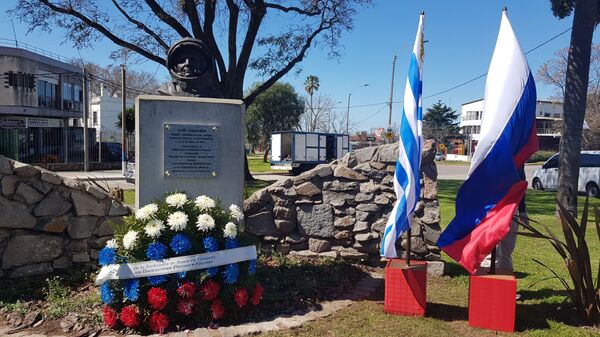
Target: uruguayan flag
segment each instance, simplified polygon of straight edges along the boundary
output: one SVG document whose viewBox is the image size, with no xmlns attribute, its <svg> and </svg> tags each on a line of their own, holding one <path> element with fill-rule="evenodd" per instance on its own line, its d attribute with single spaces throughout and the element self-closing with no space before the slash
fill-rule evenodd
<svg viewBox="0 0 600 337">
<path fill-rule="evenodd" d="M 403 108 L 400 125 L 399 146 L 399 157 L 397 161 L 394 182 L 394 186 L 397 200 L 387 222 L 382 241 L 380 254 L 384 257 L 397 257 L 395 243 L 401 232 L 405 231 L 411 227 L 414 209 L 420 194 L 420 173 L 421 151 L 423 142 L 422 131 L 422 69 L 424 52 L 423 47 L 424 40 L 423 33 L 424 13 L 421 13 L 406 83 Z"/>
</svg>

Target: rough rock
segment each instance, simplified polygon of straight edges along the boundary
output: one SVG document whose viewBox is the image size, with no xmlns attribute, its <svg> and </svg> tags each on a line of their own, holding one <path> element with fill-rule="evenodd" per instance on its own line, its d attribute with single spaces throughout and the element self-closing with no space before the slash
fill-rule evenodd
<svg viewBox="0 0 600 337">
<path fill-rule="evenodd" d="M 296 225 L 294 222 L 287 220 L 282 220 L 276 219 L 278 220 L 274 220 L 275 226 L 280 233 L 290 233 L 295 229 Z"/>
<path fill-rule="evenodd" d="M 358 163 L 358 162 L 354 154 L 354 152 L 349 152 L 351 153 L 346 154 L 340 161 L 341 166 L 345 166 L 346 167 L 351 168 L 355 167 Z M 335 176 L 335 172 L 334 170 L 334 174 Z"/>
<path fill-rule="evenodd" d="M 59 192 L 54 192 L 47 196 L 46 196 L 34 210 L 34 216 L 59 216 L 64 214 L 68 212 L 71 208 L 71 203 L 64 199 Z"/>
<path fill-rule="evenodd" d="M 64 255 L 58 258 L 53 261 L 52 266 L 56 269 L 64 269 L 68 268 L 72 266 L 72 262 L 70 258 L 67 256 Z"/>
<path fill-rule="evenodd" d="M 440 261 L 429 261 L 427 265 L 427 269 L 428 275 L 437 277 L 445 275 L 444 274 L 444 262 Z"/>
<path fill-rule="evenodd" d="M 283 241 L 292 244 L 296 244 L 301 243 L 307 241 L 307 238 L 303 236 L 302 236 L 298 233 L 290 233 Z"/>
<path fill-rule="evenodd" d="M 377 153 L 378 151 L 377 161 L 387 163 L 394 163 L 397 161 L 398 155 L 398 144 L 396 143 L 392 143 L 394 144 L 390 144 L 384 145 L 379 147 Z"/>
<path fill-rule="evenodd" d="M 438 224 L 440 221 L 440 213 L 439 204 L 437 200 L 429 202 L 426 202 L 425 205 L 423 212 L 423 216 L 420 216 L 420 221 L 426 224 L 431 225 Z"/>
<path fill-rule="evenodd" d="M 345 230 L 343 231 L 337 232 L 334 236 L 336 240 L 343 240 L 348 239 L 352 237 L 352 232 L 347 230 Z"/>
<path fill-rule="evenodd" d="M 422 164 L 426 164 L 433 163 L 434 161 L 437 146 L 435 140 L 431 139 L 428 139 L 424 141 L 422 152 L 422 161 L 421 159 Z"/>
<path fill-rule="evenodd" d="M 434 224 L 432 225 L 428 225 L 424 226 L 424 231 L 423 235 L 426 241 L 427 242 L 434 245 L 438 243 L 437 242 L 441 233 L 441 228 L 438 224 Z"/>
<path fill-rule="evenodd" d="M 68 228 L 68 232 L 71 238 L 76 239 L 82 239 L 91 237 L 91 236 L 96 228 L 98 222 L 98 218 L 93 216 L 84 216 L 80 217 L 77 217 L 73 219 Z"/>
<path fill-rule="evenodd" d="M 322 258 L 335 259 L 339 256 L 339 252 L 335 251 L 325 251 L 327 252 L 323 252 L 319 253 L 319 257 Z"/>
<path fill-rule="evenodd" d="M 39 170 L 33 166 L 19 162 L 14 162 L 13 167 L 13 169 L 16 175 L 22 178 L 30 178 L 40 174 Z"/>
<path fill-rule="evenodd" d="M 425 242 L 421 237 L 411 237 L 411 252 L 418 254 L 423 254 L 428 252 Z M 406 250 L 407 248 L 407 242 L 408 242 L 405 238 L 401 243 L 402 248 Z"/>
<path fill-rule="evenodd" d="M 41 173 L 41 178 L 44 182 L 45 181 L 54 185 L 61 185 L 63 181 L 63 180 L 60 176 L 50 171 L 43 170 Z"/>
<path fill-rule="evenodd" d="M 287 254 L 291 251 L 291 245 L 288 243 L 282 242 L 275 244 L 275 251 L 278 253 L 286 255 Z"/>
<path fill-rule="evenodd" d="M 373 198 L 373 194 L 367 193 L 360 193 L 358 194 L 357 194 L 354 200 L 358 203 L 363 203 L 370 202 Z"/>
<path fill-rule="evenodd" d="M 317 175 L 320 177 L 325 177 L 329 176 L 333 174 L 333 170 L 332 169 L 329 165 L 325 164 L 320 164 L 322 165 L 318 165 L 315 169 L 311 170 Z"/>
<path fill-rule="evenodd" d="M 354 167 L 353 166 L 353 170 L 363 174 L 367 174 L 371 172 L 372 170 L 372 168 L 370 164 L 368 163 L 361 163 L 363 164 L 359 164 Z"/>
<path fill-rule="evenodd" d="M 295 208 L 292 207 L 276 206 L 273 209 L 273 213 L 276 219 L 285 219 L 289 220 L 296 219 L 296 213 Z"/>
<path fill-rule="evenodd" d="M 28 211 L 26 207 L 16 202 L 11 201 L 0 196 L 0 227 L 7 228 L 34 228 L 37 222 L 36 218 L 31 215 Z"/>
<path fill-rule="evenodd" d="M 53 269 L 50 263 L 38 263 L 40 264 L 28 265 L 19 267 L 12 271 L 9 275 L 10 278 L 16 278 L 34 275 L 44 274 L 51 273 Z"/>
<path fill-rule="evenodd" d="M 378 233 L 369 232 L 371 233 L 357 234 L 355 236 L 355 240 L 360 242 L 372 240 L 380 238 Z"/>
<path fill-rule="evenodd" d="M 385 227 L 387 223 L 388 216 L 386 216 L 379 219 L 372 224 L 371 227 L 372 230 L 377 232 L 381 234 L 383 234 Z"/>
<path fill-rule="evenodd" d="M 355 191 L 359 188 L 359 183 L 357 182 L 341 182 L 337 180 L 332 181 L 334 182 L 328 182 L 324 183 L 323 189 L 328 190 L 339 192 L 346 192 Z"/>
<path fill-rule="evenodd" d="M 112 236 L 104 236 L 100 237 L 94 237 L 90 240 L 88 241 L 88 245 L 92 248 L 100 249 L 105 247 L 107 242 L 108 241 L 114 237 Z"/>
<path fill-rule="evenodd" d="M 115 225 L 118 225 L 123 224 L 123 219 L 120 217 L 106 217 L 100 224 L 93 232 L 93 235 L 102 236 L 104 236 L 113 235 L 114 231 Z"/>
<path fill-rule="evenodd" d="M 295 187 L 296 191 L 297 194 L 310 197 L 314 196 L 321 193 L 321 192 L 320 188 L 311 182 L 310 181 L 301 184 Z"/>
<path fill-rule="evenodd" d="M 290 254 L 291 256 L 305 258 L 312 258 L 310 259 L 318 258 L 319 256 L 319 254 L 315 252 L 308 250 L 302 250 L 298 251 L 291 251 Z"/>
<path fill-rule="evenodd" d="M 339 250 L 338 250 L 340 257 L 344 259 L 353 260 L 363 260 L 368 258 L 368 254 L 360 252 L 355 249 L 351 248 L 344 248 Z"/>
<path fill-rule="evenodd" d="M 16 186 L 19 181 L 18 177 L 17 177 L 13 175 L 8 175 L 10 176 L 6 176 L 1 180 L 2 188 L 2 195 L 7 196 L 14 194 L 16 190 Z"/>
<path fill-rule="evenodd" d="M 246 222 L 246 228 L 248 232 L 257 235 L 277 235 L 277 230 L 274 223 L 272 215 L 270 211 L 265 211 L 247 217 Z"/>
<path fill-rule="evenodd" d="M 63 184 L 67 187 L 71 189 L 82 191 L 85 191 L 85 184 L 79 181 L 72 179 L 64 178 L 63 180 Z"/>
<path fill-rule="evenodd" d="M 369 254 L 375 254 L 379 253 L 380 249 L 378 240 L 372 240 L 368 241 L 357 241 L 352 247 L 360 252 L 361 252 Z"/>
<path fill-rule="evenodd" d="M 83 252 L 74 254 L 73 253 L 72 260 L 75 263 L 86 263 L 90 262 L 90 255 L 86 252 Z"/>
<path fill-rule="evenodd" d="M 372 168 L 378 170 L 384 170 L 387 165 L 384 163 L 371 161 L 370 163 L 369 163 Z"/>
<path fill-rule="evenodd" d="M 363 183 L 360 186 L 360 192 L 363 193 L 373 193 L 379 190 L 379 186 L 374 183 L 371 181 Z"/>
<path fill-rule="evenodd" d="M 24 265 L 51 261 L 60 256 L 62 252 L 63 244 L 63 239 L 57 236 L 43 235 L 20 235 L 13 238 L 9 241 L 2 257 L 2 268 L 5 269 Z"/>
<path fill-rule="evenodd" d="M 360 204 L 355 208 L 359 211 L 368 212 L 376 212 L 380 210 L 380 206 L 372 203 L 367 203 L 365 204 Z"/>
<path fill-rule="evenodd" d="M 96 186 L 90 185 L 86 185 L 86 191 L 98 199 L 101 200 L 105 199 L 108 196 L 107 193 Z"/>
<path fill-rule="evenodd" d="M 1 155 L 0 156 L 0 174 L 7 175 L 11 175 L 13 174 L 13 170 L 11 162 L 9 159 Z"/>
<path fill-rule="evenodd" d="M 17 188 L 15 195 L 23 199 L 27 204 L 32 205 L 38 202 L 42 199 L 43 195 L 41 194 L 35 189 L 28 185 L 24 183 L 20 183 Z"/>
<path fill-rule="evenodd" d="M 363 211 L 357 211 L 356 214 L 356 219 L 359 221 L 365 221 L 370 217 L 370 213 Z"/>
<path fill-rule="evenodd" d="M 372 146 L 353 151 L 356 159 L 359 163 L 363 163 L 366 162 L 371 161 L 377 152 L 377 148 L 376 146 Z"/>
<path fill-rule="evenodd" d="M 435 164 L 431 164 L 423 167 L 422 170 L 424 183 L 423 186 L 423 198 L 432 200 L 437 198 L 438 189 L 437 186 L 437 168 Z"/>
<path fill-rule="evenodd" d="M 99 201 L 91 195 L 83 192 L 73 192 L 71 195 L 73 202 L 76 214 L 80 216 L 88 215 L 103 216 L 107 214 L 106 205 L 105 203 Z"/>
<path fill-rule="evenodd" d="M 364 181 L 368 179 L 368 178 L 361 174 L 347 167 L 343 166 L 337 166 L 334 171 L 334 176 L 359 181 Z"/>
<path fill-rule="evenodd" d="M 386 195 L 382 194 L 378 194 L 375 198 L 374 203 L 380 205 L 388 205 L 390 202 L 390 200 Z"/>
<path fill-rule="evenodd" d="M 66 247 L 66 251 L 73 253 L 83 252 L 87 251 L 88 246 L 87 239 L 73 239 Z"/>
<path fill-rule="evenodd" d="M 111 206 L 108 215 L 111 216 L 124 216 L 130 214 L 130 209 L 123 205 L 123 204 L 116 200 L 112 200 L 111 202 Z"/>
<path fill-rule="evenodd" d="M 252 194 L 249 198 L 244 201 L 244 213 L 249 214 L 254 214 L 259 212 L 266 206 L 264 205 L 273 204 L 273 199 L 270 194 L 265 190 L 267 189 L 262 189 Z"/>
<path fill-rule="evenodd" d="M 50 218 L 47 222 L 41 225 L 41 229 L 46 232 L 55 233 L 61 233 L 65 231 L 69 225 L 69 224 L 71 220 L 69 216 L 67 215 L 62 215 L 62 216 Z"/>
<path fill-rule="evenodd" d="M 320 205 L 303 205 L 297 208 L 299 228 L 300 234 L 324 237 L 333 237 L 335 233 L 333 222 L 334 222 L 332 209 L 330 205 L 326 204 Z"/>
<path fill-rule="evenodd" d="M 346 216 L 342 218 L 336 218 L 334 222 L 334 226 L 337 228 L 347 228 L 351 227 L 355 224 L 356 220 L 355 218 L 348 216 Z"/>
<path fill-rule="evenodd" d="M 353 232 L 356 233 L 364 232 L 369 230 L 369 226 L 368 222 L 362 221 L 357 221 L 353 229 Z"/>
<path fill-rule="evenodd" d="M 324 191 L 323 196 L 323 202 L 330 205 L 335 207 L 339 207 L 343 206 L 348 202 L 354 202 L 355 197 L 353 194 L 341 192 Z"/>
<path fill-rule="evenodd" d="M 309 238 L 308 242 L 309 246 L 309 250 L 318 253 L 324 252 L 329 250 L 331 246 L 331 244 L 329 241 L 325 240 L 310 238 Z"/>
</svg>

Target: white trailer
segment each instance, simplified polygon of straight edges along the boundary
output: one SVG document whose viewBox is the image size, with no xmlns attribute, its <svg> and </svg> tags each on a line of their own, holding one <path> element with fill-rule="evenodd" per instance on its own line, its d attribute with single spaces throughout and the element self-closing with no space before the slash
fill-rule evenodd
<svg viewBox="0 0 600 337">
<path fill-rule="evenodd" d="M 270 162 L 272 170 L 285 170 L 297 173 L 307 170 L 319 164 L 329 162 L 342 157 L 350 151 L 349 135 L 345 134 L 323 133 L 291 131 L 271 132 L 271 157 Z"/>
</svg>

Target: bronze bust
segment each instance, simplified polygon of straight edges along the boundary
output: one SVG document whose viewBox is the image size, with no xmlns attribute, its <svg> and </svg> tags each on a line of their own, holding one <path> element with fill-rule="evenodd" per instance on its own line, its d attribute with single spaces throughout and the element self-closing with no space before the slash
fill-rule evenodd
<svg viewBox="0 0 600 337">
<path fill-rule="evenodd" d="M 157 90 L 160 95 L 223 98 L 222 94 L 216 87 L 217 79 L 214 60 L 207 47 L 201 40 L 190 38 L 184 38 L 173 44 L 167 52 L 166 65 L 173 80 Z"/>
</svg>

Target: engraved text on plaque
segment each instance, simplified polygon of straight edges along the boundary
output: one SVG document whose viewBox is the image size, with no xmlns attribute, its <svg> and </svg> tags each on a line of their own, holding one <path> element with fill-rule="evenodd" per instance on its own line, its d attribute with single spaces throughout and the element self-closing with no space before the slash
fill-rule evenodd
<svg viewBox="0 0 600 337">
<path fill-rule="evenodd" d="M 184 124 L 164 124 L 164 177 L 183 177 L 196 178 L 216 176 L 219 172 L 219 131 L 217 126 Z"/>
</svg>

